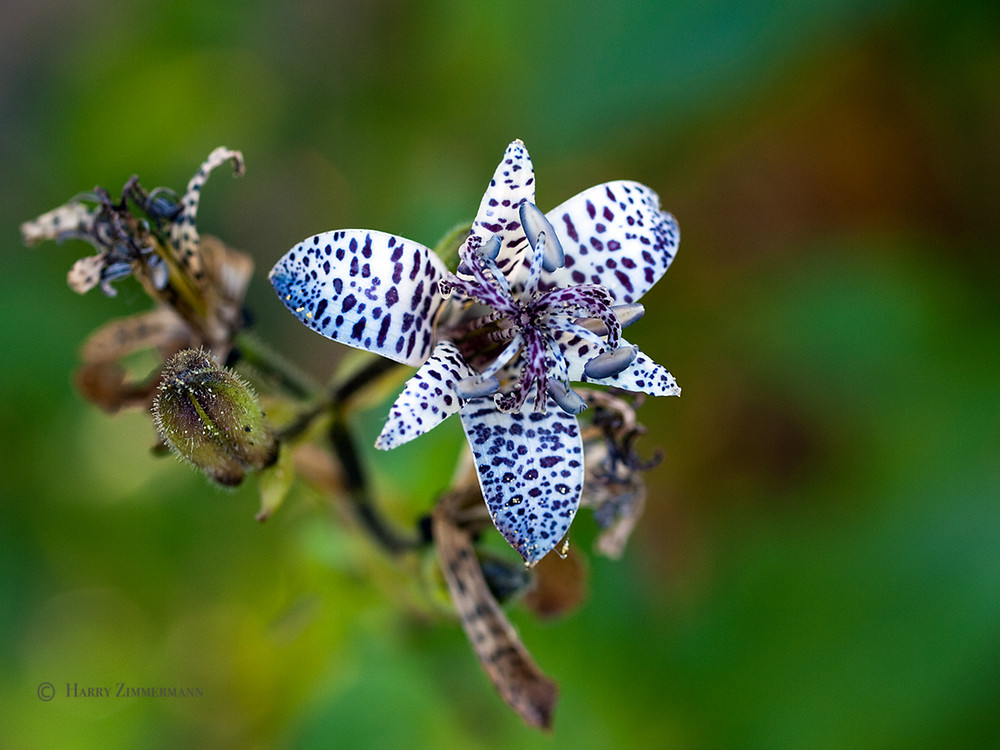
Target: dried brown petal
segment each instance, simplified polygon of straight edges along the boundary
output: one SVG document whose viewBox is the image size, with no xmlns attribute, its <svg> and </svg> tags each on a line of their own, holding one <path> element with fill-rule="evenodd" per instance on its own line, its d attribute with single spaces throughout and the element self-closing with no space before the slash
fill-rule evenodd
<svg viewBox="0 0 1000 750">
<path fill-rule="evenodd" d="M 490 592 L 482 573 L 469 533 L 452 521 L 448 502 L 442 501 L 435 509 L 433 516 L 433 534 L 443 572 L 464 629 L 483 668 L 505 702 L 530 726 L 551 730 L 553 713 L 558 693 L 557 685 L 542 673 L 521 642 L 515 630 Z"/>
<path fill-rule="evenodd" d="M 192 279 L 201 286 L 203 282 L 203 273 L 204 259 L 199 247 L 200 240 L 196 225 L 196 219 L 202 188 L 213 170 L 231 159 L 236 177 L 242 176 L 245 171 L 244 160 L 241 152 L 218 146 L 209 155 L 189 182 L 184 195 L 181 200 L 181 210 L 171 227 L 170 234 L 171 243 L 175 249 L 177 260 Z"/>
<path fill-rule="evenodd" d="M 98 209 L 90 208 L 74 200 L 21 225 L 22 239 L 29 246 L 45 240 L 61 240 L 67 238 L 78 238 L 92 241 L 91 232 Z"/>
<path fill-rule="evenodd" d="M 595 542 L 596 552 L 612 559 L 621 559 L 628 541 L 645 508 L 646 494 L 645 485 L 640 476 L 632 476 L 628 482 L 620 486 L 613 500 L 609 499 L 605 504 L 595 504 L 595 515 L 601 515 L 603 509 L 614 509 L 613 518 L 608 526 L 604 527 Z"/>
<path fill-rule="evenodd" d="M 540 617 L 553 618 L 567 614 L 581 604 L 587 593 L 586 587 L 587 569 L 584 559 L 578 554 L 575 548 L 570 548 L 564 559 L 556 555 L 549 555 L 542 559 L 535 568 L 536 578 L 534 587 L 526 593 L 522 601 L 524 605 Z"/>
<path fill-rule="evenodd" d="M 229 247 L 216 237 L 207 235 L 200 238 L 201 262 L 204 268 L 204 276 L 208 281 L 204 292 L 208 310 L 205 323 L 205 345 L 210 348 L 215 356 L 222 360 L 226 355 L 233 335 L 243 325 L 243 303 L 254 269 L 253 259 L 247 254 Z"/>
<path fill-rule="evenodd" d="M 190 331 L 181 319 L 169 308 L 163 307 L 135 316 L 114 320 L 97 329 L 85 342 L 81 352 L 82 364 L 76 374 L 76 385 L 86 399 L 112 414 L 124 408 L 149 407 L 159 379 L 159 369 L 146 380 L 131 380 L 120 362 L 129 355 L 147 349 L 156 349 L 163 359 L 188 345 L 190 341 Z"/>
<path fill-rule="evenodd" d="M 67 275 L 68 286 L 77 293 L 83 294 L 99 284 L 102 279 L 102 272 L 106 264 L 106 256 L 102 254 L 87 256 L 76 261 Z"/>
</svg>

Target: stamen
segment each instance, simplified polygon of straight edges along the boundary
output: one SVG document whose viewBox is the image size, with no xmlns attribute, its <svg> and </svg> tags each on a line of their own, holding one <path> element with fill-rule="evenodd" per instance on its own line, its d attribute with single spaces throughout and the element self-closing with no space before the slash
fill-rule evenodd
<svg viewBox="0 0 1000 750">
<path fill-rule="evenodd" d="M 463 260 L 463 274 L 472 278 L 464 278 L 451 273 L 438 282 L 439 291 L 446 295 L 457 293 L 467 298 L 478 302 L 499 312 L 509 315 L 515 311 L 508 282 L 493 262 L 480 257 L 473 251 L 466 251 Z"/>
<path fill-rule="evenodd" d="M 486 342 L 491 343 L 501 343 L 510 341 L 518 334 L 515 328 L 501 328 L 499 329 L 486 332 L 485 337 Z"/>
<path fill-rule="evenodd" d="M 626 328 L 636 322 L 643 317 L 645 311 L 644 306 L 640 303 L 629 303 L 627 304 L 615 305 L 611 307 L 622 328 Z"/>
<path fill-rule="evenodd" d="M 548 323 L 548 327 L 557 331 L 561 331 L 589 342 L 602 352 L 608 349 L 608 343 L 600 336 L 584 327 L 565 319 L 557 317 L 552 317 Z"/>
<path fill-rule="evenodd" d="M 556 379 L 564 382 L 568 382 L 568 367 L 566 359 L 561 347 L 556 338 L 551 336 L 547 338 L 549 359 L 546 364 L 549 372 L 553 374 Z"/>
<path fill-rule="evenodd" d="M 492 235 L 489 240 L 475 248 L 478 254 L 485 260 L 491 262 L 495 261 L 501 248 L 501 240 L 499 235 Z"/>
<path fill-rule="evenodd" d="M 489 363 L 478 375 L 459 381 L 454 388 L 463 400 L 492 395 L 500 412 L 520 411 L 530 397 L 535 411 L 544 411 L 550 398 L 568 414 L 578 414 L 586 408 L 586 401 L 569 386 L 569 370 L 564 345 L 577 346 L 568 336 L 584 342 L 575 356 L 591 355 L 584 367 L 584 378 L 597 381 L 617 375 L 637 359 L 637 347 L 620 346 L 622 327 L 639 319 L 645 311 L 641 304 L 613 305 L 614 296 L 606 287 L 596 284 L 559 285 L 542 293 L 539 289 L 543 270 L 553 271 L 565 264 L 565 255 L 556 231 L 536 205 L 525 201 L 520 204 L 521 225 L 531 249 L 523 259 L 524 280 L 516 290 L 496 264 L 502 241 L 499 235 L 471 238 L 462 250 L 458 275 L 450 274 L 438 283 L 444 293 L 452 292 L 492 309 L 491 313 L 460 324 L 450 332 L 476 370 Z"/>
<path fill-rule="evenodd" d="M 622 329 L 638 321 L 644 314 L 644 307 L 639 302 L 612 306 L 611 310 L 614 314 Z M 610 329 L 602 319 L 586 317 L 588 318 L 578 318 L 575 323 L 601 336 L 608 335 Z"/>
<path fill-rule="evenodd" d="M 535 204 L 525 201 L 520 206 L 521 224 L 530 245 L 534 248 L 540 235 L 544 234 L 547 238 L 547 246 L 542 257 L 542 264 L 545 270 L 551 272 L 563 266 L 565 262 L 564 252 L 555 230 L 545 215 Z"/>
<path fill-rule="evenodd" d="M 477 245 L 472 249 L 466 249 L 461 256 L 463 263 L 466 267 L 470 276 L 474 279 L 474 286 L 482 290 L 489 290 L 487 297 L 494 300 L 499 291 L 499 298 L 509 300 L 511 296 L 509 282 L 492 259 L 480 253 L 479 248 L 491 246 L 494 238 L 499 241 L 498 237 L 494 236 L 486 243 Z M 486 302 L 495 307 L 494 303 Z"/>
<path fill-rule="evenodd" d="M 560 381 L 554 380 L 548 381 L 548 393 L 565 412 L 575 415 L 580 413 L 588 407 L 583 398 L 575 391 Z"/>
<path fill-rule="evenodd" d="M 457 341 L 461 340 L 475 332 L 479 332 L 491 325 L 504 318 L 504 314 L 501 312 L 494 311 L 486 315 L 462 322 L 457 325 L 448 328 L 448 338 Z"/>
<path fill-rule="evenodd" d="M 497 378 L 493 377 L 485 377 L 481 376 L 473 376 L 460 380 L 455 383 L 455 392 L 461 398 L 466 400 L 483 397 L 496 393 L 499 389 L 499 382 Z"/>
<path fill-rule="evenodd" d="M 625 346 L 609 351 L 603 352 L 586 363 L 584 370 L 585 376 L 591 379 L 601 379 L 611 377 L 618 374 L 626 368 L 636 359 L 638 352 L 638 347 L 632 346 Z"/>
<path fill-rule="evenodd" d="M 543 232 L 537 236 L 536 242 L 532 246 L 533 251 L 530 257 L 530 263 L 528 270 L 528 274 L 524 284 L 524 289 L 527 294 L 533 294 L 537 289 L 544 263 L 545 250 L 547 243 L 547 235 Z M 525 255 L 526 263 L 529 259 L 529 255 Z"/>
<path fill-rule="evenodd" d="M 491 377 L 514 358 L 525 342 L 522 335 L 518 333 L 514 337 L 509 344 L 497 357 L 489 366 L 480 373 L 481 378 Z"/>
<path fill-rule="evenodd" d="M 525 350 L 522 358 L 524 363 L 521 370 L 520 389 L 523 394 L 521 400 L 523 404 L 534 385 L 535 395 L 533 407 L 535 411 L 545 411 L 547 402 L 546 396 L 549 370 L 547 354 L 549 350 L 548 337 L 537 329 L 531 328 L 525 331 Z"/>
</svg>

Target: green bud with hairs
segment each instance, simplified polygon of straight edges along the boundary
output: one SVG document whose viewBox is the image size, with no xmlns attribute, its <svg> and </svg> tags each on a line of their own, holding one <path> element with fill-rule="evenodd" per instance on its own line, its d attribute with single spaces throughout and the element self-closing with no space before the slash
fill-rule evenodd
<svg viewBox="0 0 1000 750">
<path fill-rule="evenodd" d="M 278 445 L 252 388 L 234 373 L 216 363 L 204 350 L 187 349 L 179 352 L 169 359 L 164 368 L 153 408 L 155 423 L 161 437 L 171 450 L 191 463 L 216 482 L 230 487 L 240 484 L 247 472 L 257 471 L 270 465 L 276 460 Z"/>
</svg>

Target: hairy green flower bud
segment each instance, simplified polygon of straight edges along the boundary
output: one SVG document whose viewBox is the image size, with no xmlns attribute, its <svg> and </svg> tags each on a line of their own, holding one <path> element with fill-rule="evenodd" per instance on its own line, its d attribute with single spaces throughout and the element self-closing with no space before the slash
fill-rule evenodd
<svg viewBox="0 0 1000 750">
<path fill-rule="evenodd" d="M 160 435 L 173 451 L 188 460 L 215 481 L 225 485 L 236 486 L 242 481 L 247 471 L 259 470 L 273 463 L 277 455 L 277 443 L 267 423 L 253 390 L 231 371 L 219 365 L 205 351 L 188 349 L 175 354 L 165 366 L 153 408 L 155 423 Z"/>
</svg>

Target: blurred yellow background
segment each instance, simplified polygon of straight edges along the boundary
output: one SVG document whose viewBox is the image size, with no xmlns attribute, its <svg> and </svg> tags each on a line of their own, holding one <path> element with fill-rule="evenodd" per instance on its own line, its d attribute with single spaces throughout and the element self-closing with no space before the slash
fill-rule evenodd
<svg viewBox="0 0 1000 750">
<path fill-rule="evenodd" d="M 0 32 L 0 213 L 4 229 L 0 305 L 0 601 L 0 746 L 12 748 L 338 747 L 587 748 L 982 748 L 1000 744 L 1000 346 L 1000 5 L 980 2 L 569 2 L 292 2 L 44 3 L 9 0 Z M 218 491 L 185 466 L 149 455 L 153 432 L 142 414 L 108 417 L 81 401 L 70 384 L 80 343 L 98 324 L 149 305 L 131 280 L 115 299 L 71 293 L 64 275 L 86 245 L 21 247 L 18 225 L 98 183 L 115 192 L 130 175 L 179 190 L 213 146 L 242 149 L 249 171 L 240 182 L 221 172 L 209 181 L 198 224 L 255 257 L 259 269 L 248 299 L 258 331 L 322 376 L 343 352 L 299 325 L 270 292 L 265 271 L 293 244 L 317 231 L 372 227 L 433 244 L 453 224 L 471 218 L 501 153 L 512 138 L 523 138 L 533 158 L 543 211 L 595 183 L 626 177 L 651 185 L 682 226 L 680 253 L 628 337 L 676 375 L 683 397 L 647 401 L 642 451 L 664 450 L 664 461 L 648 475 L 649 505 L 624 561 L 591 557 L 592 520 L 582 512 L 573 545 L 589 559 L 590 589 L 582 608 L 560 621 L 540 623 L 516 608 L 511 612 L 530 651 L 562 689 L 552 738 L 528 730 L 496 697 L 454 621 L 422 607 L 414 573 L 383 560 L 308 493 L 295 494 L 268 524 L 257 525 L 254 481 L 234 492 Z M 388 455 L 365 454 L 393 514 L 415 519 L 447 482 L 462 432 L 454 419 L 438 433 Z M 193 698 L 79 698 L 73 690 L 117 686 L 197 688 Z M 357 418 L 370 446 L 386 410 L 383 403 Z"/>
</svg>

